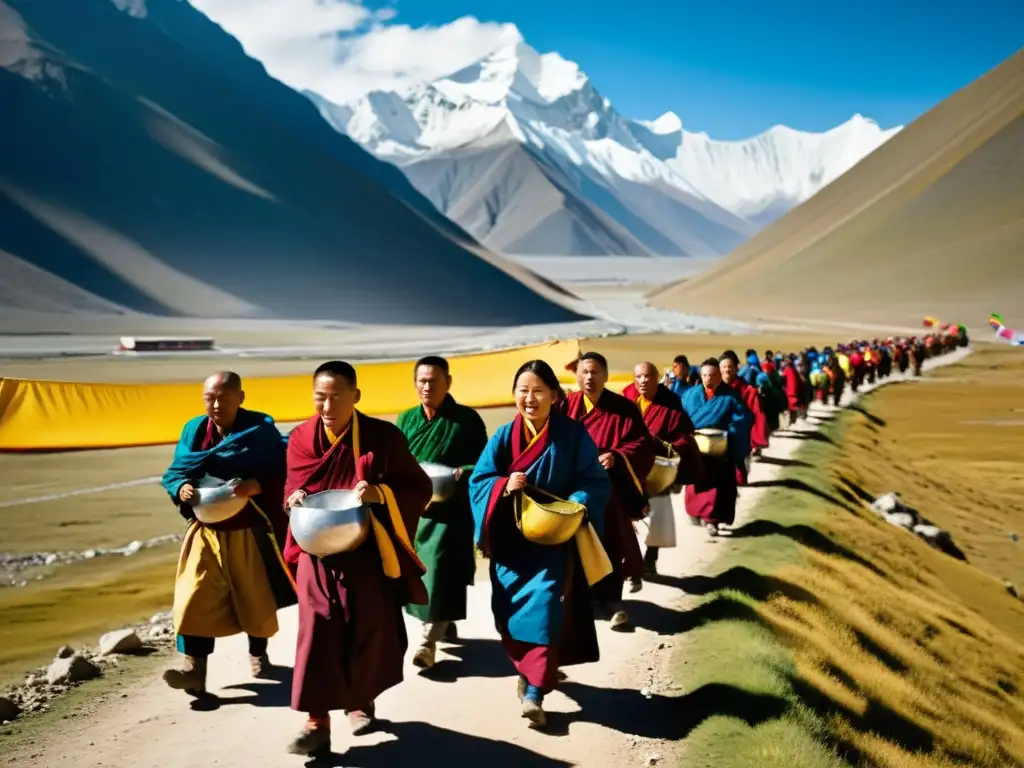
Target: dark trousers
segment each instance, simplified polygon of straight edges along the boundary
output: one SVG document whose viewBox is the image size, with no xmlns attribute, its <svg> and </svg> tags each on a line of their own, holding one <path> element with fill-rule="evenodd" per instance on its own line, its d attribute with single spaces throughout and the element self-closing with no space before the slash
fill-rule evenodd
<svg viewBox="0 0 1024 768">
<path fill-rule="evenodd" d="M 177 648 L 180 653 L 196 658 L 205 658 L 213 653 L 215 645 L 215 638 L 186 635 L 179 635 L 177 639 Z M 248 637 L 249 652 L 250 656 L 262 656 L 267 652 L 268 638 Z"/>
</svg>

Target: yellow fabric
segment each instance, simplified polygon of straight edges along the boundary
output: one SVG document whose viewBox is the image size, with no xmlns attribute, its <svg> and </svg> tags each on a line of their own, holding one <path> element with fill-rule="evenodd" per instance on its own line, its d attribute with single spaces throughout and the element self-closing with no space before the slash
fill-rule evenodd
<svg viewBox="0 0 1024 768">
<path fill-rule="evenodd" d="M 530 420 L 524 418 L 523 420 L 528 430 L 532 435 L 527 445 L 526 450 L 529 450 L 532 446 L 547 430 L 548 422 L 538 431 L 536 429 L 529 421 Z"/>
<path fill-rule="evenodd" d="M 596 405 L 590 400 L 588 396 L 584 395 L 582 399 L 583 399 L 585 406 L 586 413 L 590 413 Z"/>
<path fill-rule="evenodd" d="M 179 557 L 174 593 L 173 618 L 176 633 L 208 637 L 224 637 L 244 632 L 255 637 L 271 637 L 278 631 L 277 606 L 252 529 L 216 531 L 194 521 L 185 534 Z"/>
<path fill-rule="evenodd" d="M 837 355 L 837 357 L 840 367 L 847 376 L 849 376 L 851 372 L 851 367 L 849 357 L 846 355 L 841 353 Z"/>
<path fill-rule="evenodd" d="M 194 416 L 201 408 L 201 381 L 133 384 L 57 382 L 0 378 L 0 449 L 14 451 L 116 447 L 139 445 L 172 444 L 179 439 L 181 424 Z M 459 402 L 477 408 L 514 405 L 507 383 L 524 360 L 539 358 L 551 363 L 556 370 L 563 369 L 566 341 L 451 358 L 451 371 L 460 381 Z M 400 412 L 418 403 L 413 387 L 408 387 L 408 361 L 361 363 L 358 368 L 362 394 L 360 410 L 368 415 L 383 416 Z M 308 373 L 282 377 L 246 377 L 246 407 L 268 413 L 281 423 L 305 420 L 310 414 L 310 381 Z M 632 380 L 632 375 L 621 374 L 608 383 L 608 387 L 623 387 Z M 575 378 L 567 371 L 560 379 L 567 390 L 575 389 Z"/>
<path fill-rule="evenodd" d="M 638 398 L 637 402 L 643 416 L 646 412 L 647 408 L 651 405 L 652 401 L 648 400 L 646 397 L 641 394 Z"/>
<path fill-rule="evenodd" d="M 410 539 L 396 499 L 390 487 L 386 485 L 374 486 L 383 499 L 387 508 L 392 526 L 398 541 L 419 567 L 424 571 L 426 570 L 419 558 Z M 401 574 L 400 567 L 395 546 L 383 525 L 371 514 L 371 520 L 376 541 L 381 555 L 384 573 L 390 578 L 398 578 Z"/>
<path fill-rule="evenodd" d="M 589 523 L 585 523 L 577 531 L 574 537 L 581 563 L 589 585 L 592 586 L 600 581 L 613 572 L 613 566 L 596 532 Z"/>
</svg>

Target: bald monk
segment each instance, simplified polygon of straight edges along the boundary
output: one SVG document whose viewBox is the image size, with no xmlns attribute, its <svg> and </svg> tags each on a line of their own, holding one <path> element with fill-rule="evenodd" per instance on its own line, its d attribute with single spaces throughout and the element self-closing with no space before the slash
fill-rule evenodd
<svg viewBox="0 0 1024 768">
<path fill-rule="evenodd" d="M 659 546 L 651 546 L 649 533 L 644 560 L 644 575 L 654 575 L 660 547 L 675 547 L 674 516 L 670 493 L 680 493 L 682 486 L 694 483 L 702 469 L 700 456 L 693 439 L 694 426 L 683 408 L 681 398 L 659 381 L 658 370 L 652 362 L 643 362 L 634 367 L 634 381 L 622 391 L 626 398 L 636 403 L 640 410 L 645 424 L 660 455 L 667 455 L 667 451 L 659 450 L 664 444 L 670 445 L 681 458 L 674 486 L 661 495 L 650 498 L 649 531 L 658 530 L 670 531 Z"/>
<path fill-rule="evenodd" d="M 688 516 L 702 522 L 710 536 L 717 536 L 721 525 L 730 525 L 734 522 L 740 474 L 750 450 L 750 431 L 754 417 L 741 399 L 737 391 L 723 381 L 719 361 L 710 357 L 701 364 L 702 387 L 689 390 L 683 400 L 683 406 L 696 429 L 721 429 L 728 433 L 727 453 L 722 457 L 704 456 L 704 477 L 685 490 L 685 505 Z"/>
<path fill-rule="evenodd" d="M 296 603 L 295 591 L 281 554 L 287 522 L 282 510 L 286 444 L 270 416 L 243 408 L 245 397 L 240 376 L 230 371 L 211 375 L 203 384 L 204 414 L 189 420 L 184 426 L 171 463 L 161 482 L 188 525 L 180 553 L 175 583 L 173 613 L 178 649 L 185 657 L 183 667 L 164 672 L 164 680 L 170 687 L 198 697 L 206 692 L 207 659 L 214 649 L 215 638 L 247 632 L 252 676 L 265 677 L 269 671 L 266 640 L 278 631 L 277 609 Z M 206 525 L 195 519 L 196 487 L 206 475 L 224 481 L 238 480 L 234 495 L 250 499 L 241 511 L 222 523 Z"/>
<path fill-rule="evenodd" d="M 432 483 L 411 453 L 405 436 L 391 423 L 363 415 L 355 409 L 361 397 L 355 368 L 342 360 L 321 364 L 313 376 L 313 398 L 316 414 L 294 429 L 288 440 L 286 492 L 287 506 L 293 510 L 309 495 L 330 490 L 353 490 L 371 512 L 372 531 L 363 543 L 353 550 L 321 558 L 300 549 L 289 527 L 285 558 L 297 567 L 299 623 L 291 708 L 308 714 L 307 724 L 288 748 L 292 754 L 315 755 L 331 750 L 330 711 L 344 710 L 353 735 L 365 733 L 374 726 L 376 697 L 403 680 L 403 660 L 409 644 L 402 612 L 405 604 L 427 604 L 427 593 L 422 580 L 425 570 L 412 544 L 420 518 L 432 496 Z"/>
<path fill-rule="evenodd" d="M 612 574 L 592 587 L 592 594 L 596 602 L 611 615 L 610 626 L 615 631 L 628 631 L 631 622 L 622 601 L 625 581 L 642 578 L 643 563 L 639 545 L 632 521 L 642 519 L 649 505 L 642 481 L 653 467 L 655 455 L 653 443 L 638 407 L 623 396 L 607 389 L 608 367 L 606 359 L 597 352 L 589 352 L 580 356 L 576 371 L 579 390 L 568 394 L 562 406 L 567 415 L 585 425 L 599 452 L 599 461 L 608 473 L 612 484 L 612 494 L 606 509 L 602 542 L 615 570 Z"/>
</svg>

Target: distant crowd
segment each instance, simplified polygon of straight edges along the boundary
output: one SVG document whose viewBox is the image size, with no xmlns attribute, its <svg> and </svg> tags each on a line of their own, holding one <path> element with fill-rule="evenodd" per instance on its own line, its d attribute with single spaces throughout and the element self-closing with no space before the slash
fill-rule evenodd
<svg viewBox="0 0 1024 768">
<path fill-rule="evenodd" d="M 297 603 L 299 628 L 293 661 L 292 706 L 307 718 L 288 750 L 306 756 L 331 750 L 331 711 L 344 711 L 352 735 L 364 734 L 377 724 L 376 699 L 402 681 L 409 642 L 403 612 L 422 623 L 411 662 L 425 672 L 434 666 L 439 645 L 460 643 L 457 623 L 465 619 L 478 548 L 488 560 L 495 633 L 515 673 L 519 713 L 533 728 L 545 728 L 544 696 L 565 679 L 564 667 L 599 660 L 597 620 L 620 632 L 632 626 L 624 592 L 636 593 L 657 571 L 658 552 L 676 545 L 675 498 L 688 519 L 714 536 L 734 522 L 739 488 L 746 484 L 751 465 L 776 432 L 802 420 L 813 401 L 839 404 L 845 390 L 909 371 L 919 376 L 925 359 L 967 344 L 967 335 L 936 333 L 917 338 L 873 339 L 789 354 L 748 350 L 743 360 L 732 350 L 694 365 L 682 354 L 664 372 L 651 361 L 639 362 L 623 392 L 609 390 L 609 362 L 598 352 L 584 352 L 568 364 L 578 387 L 567 394 L 551 366 L 541 359 L 524 362 L 510 382 L 516 416 L 489 436 L 478 412 L 457 402 L 447 359 L 422 357 L 408 371 L 420 404 L 399 415 L 397 425 L 359 412 L 361 392 L 355 367 L 338 359 L 321 364 L 311 375 L 311 416 L 284 438 L 268 415 L 246 409 L 242 379 L 232 371 L 213 374 L 203 384 L 203 413 L 187 422 L 162 484 L 187 525 L 176 576 L 173 613 L 182 665 L 163 674 L 167 685 L 195 697 L 207 697 L 207 664 L 217 638 L 245 632 L 253 677 L 271 675 L 267 640 L 278 632 L 277 610 Z"/>
</svg>

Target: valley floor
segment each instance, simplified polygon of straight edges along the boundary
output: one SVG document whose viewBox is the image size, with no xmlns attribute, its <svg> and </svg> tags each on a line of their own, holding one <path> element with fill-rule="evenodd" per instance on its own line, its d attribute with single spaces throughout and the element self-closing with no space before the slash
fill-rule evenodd
<svg viewBox="0 0 1024 768">
<path fill-rule="evenodd" d="M 619 635 L 599 626 L 602 662 L 569 669 L 569 682 L 545 701 L 552 714 L 548 733 L 532 732 L 518 716 L 514 678 L 494 634 L 486 577 L 470 590 L 469 619 L 460 625 L 461 643 L 442 647 L 438 666 L 426 677 L 408 666 L 406 682 L 380 697 L 378 711 L 385 721 L 380 732 L 357 739 L 347 738 L 341 716 L 336 725 L 335 757 L 325 764 L 341 766 L 448 765 L 457 756 L 475 764 L 612 768 L 635 764 L 727 765 L 699 749 L 709 729 L 725 721 L 734 730 L 758 730 L 766 719 L 784 722 L 785 697 L 757 692 L 758 660 L 747 658 L 741 643 L 715 651 L 699 644 L 701 631 L 722 617 L 700 597 L 736 584 L 714 577 L 740 537 L 708 540 L 702 531 L 687 525 L 680 529 L 680 547 L 664 551 L 658 565 L 664 576 L 635 596 L 629 605 L 637 630 Z M 270 658 L 280 666 L 277 681 L 249 680 L 243 638 L 235 637 L 220 643 L 211 668 L 211 688 L 219 696 L 219 706 L 208 711 L 194 711 L 186 698 L 164 689 L 150 660 L 143 679 L 120 684 L 114 696 L 108 680 L 94 685 L 101 695 L 87 696 L 87 684 L 48 714 L 5 727 L 2 747 L 12 764 L 40 768 L 73 762 L 81 768 L 133 764 L 152 768 L 219 764 L 300 765 L 303 760 L 285 755 L 284 747 L 303 719 L 288 708 L 290 663 L 294 652 L 296 613 L 291 609 L 281 612 L 281 631 L 270 643 Z M 812 426 L 780 436 L 751 474 L 752 487 L 743 491 L 738 527 L 748 531 L 758 505 L 814 433 Z M 733 687 L 714 678 L 720 666 L 747 679 Z M 678 672 L 679 665 L 706 671 L 701 680 Z M 787 653 L 775 649 L 780 666 Z M 731 754 L 730 740 L 718 746 Z"/>
</svg>

